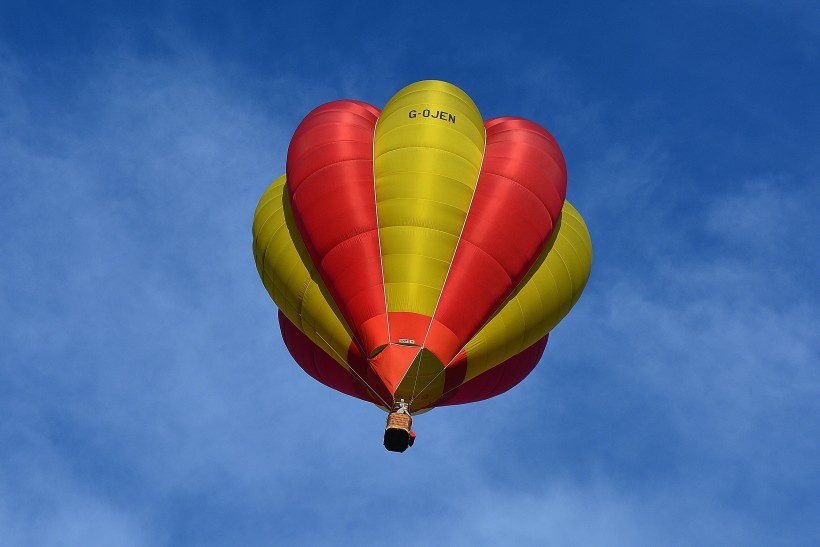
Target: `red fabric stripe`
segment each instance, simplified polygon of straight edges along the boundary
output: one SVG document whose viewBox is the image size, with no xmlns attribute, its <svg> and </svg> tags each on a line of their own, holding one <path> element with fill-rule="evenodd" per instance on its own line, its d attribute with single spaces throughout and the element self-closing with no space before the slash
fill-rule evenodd
<svg viewBox="0 0 820 547">
<path fill-rule="evenodd" d="M 484 324 L 523 279 L 543 249 L 560 215 L 566 191 L 566 168 L 560 149 L 552 136 L 538 124 L 518 118 L 501 118 L 486 122 L 487 142 L 482 170 L 464 229 L 435 316 L 436 321 L 456 335 L 460 343 L 448 348 L 439 348 L 437 354 L 447 363 Z"/>
<path fill-rule="evenodd" d="M 373 134 L 379 111 L 375 107 L 356 101 L 336 101 L 322 105 L 309 113 L 298 127 L 290 143 L 287 162 L 287 181 L 294 217 L 309 253 L 332 297 L 357 339 L 368 354 L 376 345 L 386 342 L 386 325 L 371 325 L 367 334 L 360 328 L 368 319 L 385 314 L 383 281 L 377 231 L 372 160 Z"/>
<path fill-rule="evenodd" d="M 282 336 L 288 350 L 300 367 L 317 381 L 342 393 L 377 404 L 381 404 L 377 400 L 370 396 L 363 383 L 352 375 L 314 343 L 279 311 L 279 323 Z"/>
</svg>

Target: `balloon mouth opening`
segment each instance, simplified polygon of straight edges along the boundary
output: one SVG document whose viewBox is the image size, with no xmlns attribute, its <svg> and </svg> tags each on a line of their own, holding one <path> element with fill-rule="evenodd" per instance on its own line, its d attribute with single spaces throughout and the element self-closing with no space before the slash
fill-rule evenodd
<svg viewBox="0 0 820 547">
<path fill-rule="evenodd" d="M 389 342 L 389 343 L 380 345 L 373 349 L 368 356 L 369 359 L 373 359 L 386 349 L 389 345 L 403 346 L 407 347 L 422 348 L 421 344 L 417 344 L 415 340 L 411 339 L 399 339 L 399 342 Z"/>
<path fill-rule="evenodd" d="M 369 359 L 373 359 L 374 358 L 378 355 L 385 349 L 387 348 L 388 344 L 384 344 L 375 348 L 369 355 Z"/>
</svg>

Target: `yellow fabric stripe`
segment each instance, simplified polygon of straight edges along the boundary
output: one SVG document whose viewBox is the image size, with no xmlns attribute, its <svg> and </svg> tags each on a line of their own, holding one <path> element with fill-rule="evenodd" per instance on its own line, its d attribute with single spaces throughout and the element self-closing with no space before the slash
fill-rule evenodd
<svg viewBox="0 0 820 547">
<path fill-rule="evenodd" d="M 441 81 L 421 81 L 406 87 L 397 93 L 384 108 L 377 124 L 374 143 L 375 181 L 386 295 L 388 311 L 414 312 L 432 316 L 449 268 L 475 188 L 483 156 L 485 133 L 481 115 L 471 99 L 457 87 Z"/>
<path fill-rule="evenodd" d="M 468 363 L 465 382 L 497 365 L 528 347 L 551 331 L 576 303 L 589 277 L 592 259 L 591 237 L 581 216 L 569 202 L 565 202 L 559 224 L 539 260 L 519 287 L 496 314 L 465 347 Z"/>
<path fill-rule="evenodd" d="M 286 178 L 283 174 L 271 184 L 261 197 L 254 216 L 253 227 L 253 250 L 258 272 L 269 294 L 279 308 L 291 322 L 345 368 L 349 368 L 345 361 L 352 337 L 343 320 L 341 314 L 332 303 L 318 273 L 312 263 L 294 221 L 286 188 Z"/>
<path fill-rule="evenodd" d="M 414 408 L 422 407 L 440 398 L 443 393 L 446 379 L 442 362 L 433 354 L 426 349 L 422 349 L 405 375 L 397 389 L 394 396 L 394 400 L 403 399 L 414 402 Z"/>
</svg>

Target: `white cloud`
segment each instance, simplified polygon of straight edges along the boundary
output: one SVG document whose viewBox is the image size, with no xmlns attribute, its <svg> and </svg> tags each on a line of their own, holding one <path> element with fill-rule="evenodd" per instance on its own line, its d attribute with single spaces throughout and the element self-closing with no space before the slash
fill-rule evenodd
<svg viewBox="0 0 820 547">
<path fill-rule="evenodd" d="M 5 441 L 14 441 L 13 446 L 6 445 L 0 459 L 0 468 L 3 472 L 0 478 L 0 544 L 12 546 L 36 545 L 51 546 L 100 546 L 121 545 L 125 547 L 155 545 L 158 539 L 142 520 L 142 515 L 135 513 L 97 490 L 94 485 L 76 480 L 60 454 L 54 451 L 48 440 L 42 437 L 42 431 L 34 431 L 21 424 L 10 424 L 3 427 L 2 436 Z M 21 416 L 12 414 L 15 419 Z"/>
<path fill-rule="evenodd" d="M 471 497 L 470 502 L 461 507 L 451 527 L 442 531 L 448 545 L 488 545 L 511 544 L 526 546 L 577 546 L 596 545 L 631 546 L 708 544 L 716 541 L 725 544 L 763 545 L 765 541 L 754 523 L 704 498 L 704 492 L 691 492 L 689 487 L 673 486 L 674 492 L 662 487 L 655 490 L 628 493 L 615 489 L 605 483 L 591 481 L 587 485 L 562 482 L 539 485 L 534 493 L 522 494 L 503 490 L 482 493 Z"/>
<path fill-rule="evenodd" d="M 816 199 L 802 182 L 779 178 L 761 178 L 745 182 L 738 192 L 718 196 L 707 211 L 706 228 L 730 245 L 741 245 L 752 254 L 768 256 L 779 250 L 797 247 L 807 239 L 816 239 L 816 223 L 806 205 Z"/>
<path fill-rule="evenodd" d="M 87 96 L 64 106 L 59 119 L 41 120 L 36 102 L 26 98 L 24 78 L 4 64 L 2 96 L 17 106 L 2 122 L 8 144 L 0 153 L 5 198 L 2 217 L 4 266 L 0 274 L 4 343 L 0 373 L 7 394 L 0 403 L 4 417 L 19 428 L 0 434 L 3 456 L 21 461 L 49 453 L 46 474 L 33 465 L 14 468 L 23 483 L 4 489 L 3 521 L 11 523 L 4 544 L 153 545 L 161 532 L 144 530 L 141 517 L 157 526 L 171 498 L 219 489 L 234 482 L 248 486 L 261 481 L 270 486 L 287 476 L 278 465 L 298 465 L 298 448 L 287 442 L 296 394 L 284 387 L 301 373 L 284 354 L 275 320 L 275 309 L 258 281 L 250 250 L 250 226 L 256 200 L 268 182 L 280 174 L 294 113 L 274 118 L 257 110 L 253 94 L 242 95 L 205 61 L 192 56 L 167 65 L 114 54 L 83 86 Z M 305 87 L 281 78 L 269 83 L 284 95 Z M 44 480 L 50 485 L 29 496 L 30 483 Z M 156 507 L 143 506 L 145 496 L 153 496 Z M 105 479 L 107 473 L 130 479 Z"/>
</svg>

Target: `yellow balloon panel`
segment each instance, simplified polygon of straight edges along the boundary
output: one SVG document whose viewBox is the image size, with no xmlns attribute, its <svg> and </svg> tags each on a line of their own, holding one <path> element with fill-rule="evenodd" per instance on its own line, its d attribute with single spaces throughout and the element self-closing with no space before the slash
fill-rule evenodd
<svg viewBox="0 0 820 547">
<path fill-rule="evenodd" d="M 436 81 L 424 81 L 408 86 L 395 95 L 384 108 L 377 124 L 374 143 L 374 169 L 379 232 L 388 312 L 413 312 L 432 316 L 443 286 L 475 189 L 484 153 L 485 133 L 480 113 L 466 94 L 453 85 Z"/>
<path fill-rule="evenodd" d="M 391 175 L 385 174 L 380 174 L 379 179 L 382 183 L 380 188 L 379 199 L 383 202 L 395 199 L 426 199 L 429 194 L 428 189 L 420 185 L 401 186 L 402 179 L 395 182 L 390 181 Z M 444 203 L 458 203 L 469 202 L 473 193 L 473 187 L 456 179 L 449 178 L 440 174 L 441 182 L 438 188 L 437 199 Z M 408 171 L 403 171 L 391 176 L 404 177 Z"/>
<path fill-rule="evenodd" d="M 388 218 L 392 226 L 384 226 L 384 232 L 395 226 L 409 226 L 426 228 L 432 231 L 438 231 L 457 236 L 461 231 L 464 221 L 464 215 L 465 211 L 448 203 L 422 198 L 403 197 L 384 200 L 379 201 L 379 215 L 386 223 Z M 389 241 L 392 237 L 388 234 L 384 234 L 384 238 Z M 424 237 L 429 237 L 434 234 L 427 233 Z"/>
<path fill-rule="evenodd" d="M 483 148 L 484 138 L 484 125 L 482 117 L 477 107 L 469 96 L 459 88 L 446 82 L 435 80 L 425 80 L 408 85 L 393 96 L 382 111 L 378 123 L 379 131 L 386 134 L 395 128 L 407 126 L 409 122 L 415 125 L 428 125 L 432 127 L 442 127 L 439 122 L 445 122 L 455 128 L 459 133 L 472 140 L 477 147 Z M 417 135 L 407 135 L 412 139 Z"/>
<path fill-rule="evenodd" d="M 255 212 L 253 226 L 253 250 L 257 268 L 268 293 L 285 316 L 329 355 L 347 369 L 346 358 L 352 338 L 332 300 L 327 296 L 315 267 L 311 263 L 292 216 L 286 191 L 286 179 L 283 175 L 271 184 L 263 195 Z"/>
<path fill-rule="evenodd" d="M 419 408 L 438 400 L 444 392 L 446 378 L 443 365 L 434 354 L 423 348 L 416 357 L 398 387 L 394 396 L 395 399 L 403 399 L 414 402 L 414 407 Z"/>
</svg>

